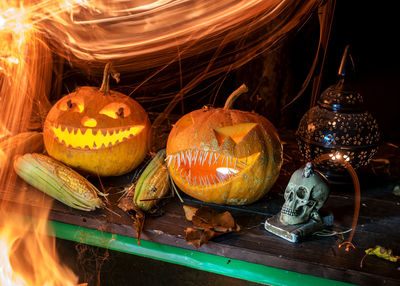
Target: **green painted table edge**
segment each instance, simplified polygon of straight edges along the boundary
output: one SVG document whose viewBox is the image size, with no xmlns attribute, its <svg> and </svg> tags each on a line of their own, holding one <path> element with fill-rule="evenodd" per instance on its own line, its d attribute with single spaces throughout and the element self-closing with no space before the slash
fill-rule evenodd
<svg viewBox="0 0 400 286">
<path fill-rule="evenodd" d="M 323 285 L 327 286 L 332 285 L 352 285 L 352 284 L 299 273 L 262 265 L 224 257 L 192 250 L 171 246 L 149 241 L 141 240 L 141 246 L 137 245 L 136 238 L 95 230 L 79 226 L 53 221 L 49 221 L 49 234 L 61 239 L 73 241 L 126 253 L 154 259 L 185 266 L 200 270 L 241 279 L 258 283 L 270 285 Z"/>
</svg>

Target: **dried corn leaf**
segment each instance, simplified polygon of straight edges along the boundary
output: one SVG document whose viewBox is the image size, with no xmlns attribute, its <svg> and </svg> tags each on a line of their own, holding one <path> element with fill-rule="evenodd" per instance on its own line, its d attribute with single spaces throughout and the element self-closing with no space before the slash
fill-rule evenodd
<svg viewBox="0 0 400 286">
<path fill-rule="evenodd" d="M 118 207 L 128 214 L 133 221 L 133 225 L 135 228 L 136 233 L 137 237 L 137 244 L 141 246 L 140 239 L 143 228 L 145 220 L 145 215 L 143 211 L 138 207 L 135 204 L 133 198 L 133 194 L 128 194 L 128 195 L 121 199 L 118 204 Z"/>
</svg>

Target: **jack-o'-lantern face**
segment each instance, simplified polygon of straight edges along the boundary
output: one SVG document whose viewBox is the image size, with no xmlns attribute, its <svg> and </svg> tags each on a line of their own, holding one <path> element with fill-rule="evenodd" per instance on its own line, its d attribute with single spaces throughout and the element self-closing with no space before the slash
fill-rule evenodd
<svg viewBox="0 0 400 286">
<path fill-rule="evenodd" d="M 76 91 L 64 97 L 55 104 L 47 116 L 44 127 L 44 138 L 47 151 L 53 157 L 69 165 L 90 173 L 104 176 L 119 175 L 130 171 L 142 161 L 147 151 L 147 137 L 150 124 L 147 114 L 139 104 L 129 97 L 117 92 L 111 91 L 107 94 L 102 94 L 96 87 L 81 87 Z"/>
<path fill-rule="evenodd" d="M 183 117 L 176 123 L 169 136 L 167 146 L 167 163 L 172 177 L 174 181 L 182 191 L 196 198 L 206 202 L 222 204 L 240 205 L 252 203 L 262 197 L 270 188 L 278 176 L 282 160 L 282 148 L 275 129 L 269 121 L 258 114 L 236 110 L 218 108 L 193 111 Z"/>
</svg>

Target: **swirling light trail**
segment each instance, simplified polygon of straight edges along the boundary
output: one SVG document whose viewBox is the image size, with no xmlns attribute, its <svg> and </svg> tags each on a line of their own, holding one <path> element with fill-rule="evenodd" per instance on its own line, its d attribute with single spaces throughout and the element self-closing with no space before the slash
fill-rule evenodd
<svg viewBox="0 0 400 286">
<path fill-rule="evenodd" d="M 147 0 L 138 1 L 122 0 L 2 0 L 0 4 L 0 107 L 0 140 L 17 133 L 32 129 L 40 129 L 42 119 L 50 107 L 49 94 L 52 84 L 53 59 L 55 54 L 65 58 L 75 67 L 96 72 L 102 70 L 105 62 L 112 61 L 115 68 L 120 72 L 147 75 L 145 80 L 137 84 L 132 93 L 151 79 L 162 77 L 180 84 L 180 91 L 173 96 L 163 115 L 153 122 L 153 127 L 158 124 L 186 94 L 207 78 L 236 69 L 260 54 L 276 46 L 283 37 L 303 24 L 324 0 L 294 0 Z M 57 261 L 49 254 L 32 251 L 30 259 L 36 262 L 29 266 L 27 279 L 37 285 L 60 285 L 58 281 L 66 285 L 76 285 L 76 277 L 68 270 L 56 267 Z M 43 230 L 46 226 L 29 226 L 20 233 L 8 232 L 6 216 L 1 212 L 6 208 L 3 191 L 14 187 L 15 178 L 5 165 L 0 165 L 0 241 L 6 238 L 24 245 L 31 250 L 51 249 L 52 241 L 43 242 L 27 235 L 34 227 Z M 0 151 L 0 162 L 10 160 L 13 154 L 5 154 Z M 31 215 L 47 219 L 48 209 L 45 213 Z M 49 273 L 59 274 L 53 281 L 49 281 Z M 24 192 L 19 192 L 18 200 L 25 201 Z M 5 279 L 11 279 L 17 275 L 11 271 Z M 22 260 L 19 268 L 26 266 L 26 260 Z M 45 266 L 50 266 L 49 261 L 54 261 L 49 271 Z M 25 204 L 24 213 L 28 211 Z M 23 226 L 25 222 L 16 223 Z M 169 69 L 173 64 L 175 69 Z"/>
<path fill-rule="evenodd" d="M 78 62 L 103 63 L 111 60 L 125 70 L 136 71 L 158 67 L 168 64 L 172 60 L 177 60 L 177 47 L 179 47 L 181 60 L 187 58 L 206 53 L 235 42 L 247 38 L 241 50 L 237 51 L 241 55 L 235 57 L 238 65 L 243 64 L 274 45 L 289 32 L 305 22 L 322 1 L 316 0 L 306 1 L 284 0 L 227 0 L 223 1 L 205 0 L 113 1 L 99 0 L 86 1 L 84 6 L 76 6 L 65 13 L 58 13 L 56 17 L 43 22 L 42 32 L 50 39 L 58 44 L 57 52 L 69 56 L 72 61 Z"/>
</svg>

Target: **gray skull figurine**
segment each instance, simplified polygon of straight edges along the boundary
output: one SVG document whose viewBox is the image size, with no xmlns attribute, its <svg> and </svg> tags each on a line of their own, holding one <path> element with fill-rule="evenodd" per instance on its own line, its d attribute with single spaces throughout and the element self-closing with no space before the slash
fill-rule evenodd
<svg viewBox="0 0 400 286">
<path fill-rule="evenodd" d="M 320 223 L 321 219 L 318 213 L 319 209 L 322 207 L 329 195 L 329 186 L 325 178 L 317 172 L 313 171 L 311 163 L 307 163 L 305 168 L 296 170 L 291 177 L 284 194 L 285 202 L 282 207 L 280 217 L 280 222 L 285 225 L 293 225 L 307 222 L 310 218 Z"/>
</svg>

